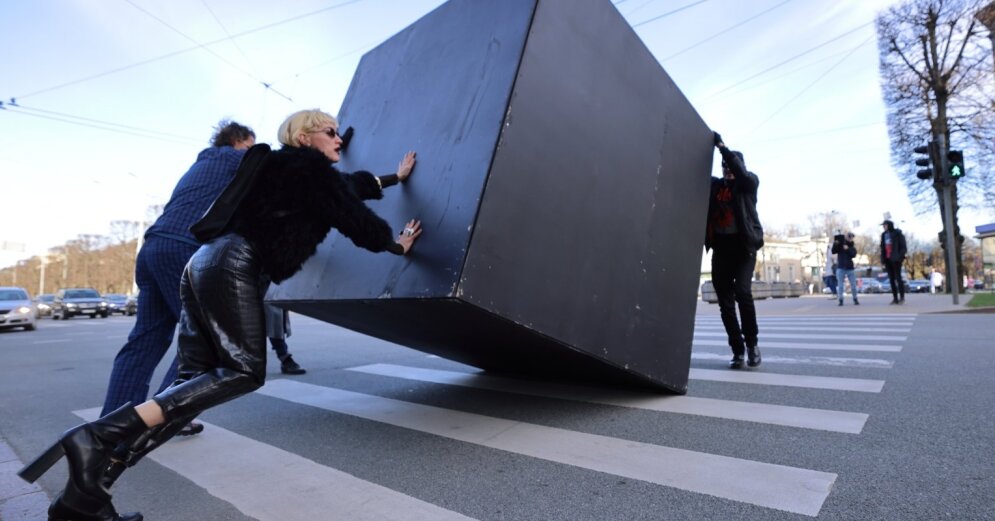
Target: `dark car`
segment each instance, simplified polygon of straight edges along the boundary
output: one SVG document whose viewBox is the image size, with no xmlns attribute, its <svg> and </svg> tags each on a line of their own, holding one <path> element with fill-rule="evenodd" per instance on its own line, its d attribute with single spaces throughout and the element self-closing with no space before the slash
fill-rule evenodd
<svg viewBox="0 0 995 521">
<path fill-rule="evenodd" d="M 52 316 L 52 305 L 54 301 L 55 294 L 41 294 L 34 298 L 32 302 L 34 304 L 36 311 L 36 316 L 39 317 Z"/>
<path fill-rule="evenodd" d="M 128 316 L 131 316 L 135 314 L 137 308 L 136 301 L 123 294 L 105 294 L 103 297 L 107 303 L 108 314 L 112 314 L 117 313 Z"/>
<path fill-rule="evenodd" d="M 56 320 L 61 319 L 67 319 L 77 316 L 88 316 L 92 318 L 100 317 L 107 318 L 109 314 L 107 303 L 95 289 L 89 288 L 69 288 L 60 290 L 56 293 L 53 303 L 52 318 Z"/>
<path fill-rule="evenodd" d="M 930 293 L 930 281 L 925 279 L 915 279 L 908 282 L 908 288 L 907 293 Z"/>
</svg>

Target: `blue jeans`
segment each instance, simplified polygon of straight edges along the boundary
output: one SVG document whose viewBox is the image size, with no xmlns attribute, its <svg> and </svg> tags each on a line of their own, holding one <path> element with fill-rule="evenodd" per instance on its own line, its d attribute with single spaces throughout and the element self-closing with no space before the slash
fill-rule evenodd
<svg viewBox="0 0 995 521">
<path fill-rule="evenodd" d="M 836 274 L 838 281 L 838 300 L 842 303 L 844 299 L 845 289 L 845 283 L 844 279 L 846 278 L 850 281 L 851 292 L 854 302 L 858 302 L 857 294 L 858 288 L 856 280 L 855 269 L 844 269 L 838 268 Z"/>
</svg>

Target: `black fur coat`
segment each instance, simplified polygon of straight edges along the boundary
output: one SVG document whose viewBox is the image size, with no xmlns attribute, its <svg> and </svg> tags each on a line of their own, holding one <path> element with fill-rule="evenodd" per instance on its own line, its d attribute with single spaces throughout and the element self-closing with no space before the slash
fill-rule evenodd
<svg viewBox="0 0 995 521">
<path fill-rule="evenodd" d="M 333 167 L 322 152 L 309 148 L 285 147 L 269 153 L 249 192 L 239 205 L 235 213 L 231 230 L 246 238 L 258 254 L 264 270 L 275 283 L 282 282 L 297 272 L 332 228 L 336 228 L 356 245 L 374 252 L 388 251 L 403 255 L 403 249 L 395 242 L 392 228 L 363 203 L 363 199 L 382 199 L 382 190 L 373 175 L 367 172 L 343 174 Z"/>
</svg>

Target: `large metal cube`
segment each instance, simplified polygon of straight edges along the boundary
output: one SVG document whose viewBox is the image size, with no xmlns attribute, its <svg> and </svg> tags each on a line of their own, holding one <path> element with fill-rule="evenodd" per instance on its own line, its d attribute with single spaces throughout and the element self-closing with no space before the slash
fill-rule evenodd
<svg viewBox="0 0 995 521">
<path fill-rule="evenodd" d="M 338 117 L 343 126 L 354 126 L 357 133 L 339 166 L 345 171 L 393 172 L 404 151 L 417 150 L 419 161 L 408 184 L 388 189 L 385 198 L 370 205 L 399 231 L 408 218 L 421 218 L 425 231 L 409 257 L 367 253 L 333 231 L 300 273 L 271 290 L 267 298 L 297 312 L 396 343 L 489 370 L 544 377 L 643 384 L 686 392 L 713 147 L 711 132 L 609 0 L 451 0 L 363 56 Z"/>
</svg>

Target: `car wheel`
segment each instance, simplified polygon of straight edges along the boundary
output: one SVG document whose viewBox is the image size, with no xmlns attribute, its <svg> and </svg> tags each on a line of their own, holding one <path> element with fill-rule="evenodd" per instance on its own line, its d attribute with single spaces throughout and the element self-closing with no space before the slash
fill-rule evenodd
<svg viewBox="0 0 995 521">
<path fill-rule="evenodd" d="M 105 313 L 101 313 L 101 318 L 105 318 L 104 319 L 108 318 L 109 314 L 108 312 L 103 312 Z"/>
<path fill-rule="evenodd" d="M 30 325 L 25 325 L 24 328 L 25 331 L 35 331 L 36 329 L 36 325 L 34 324 L 28 324 Z"/>
</svg>

